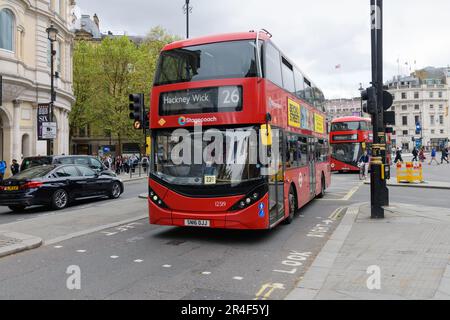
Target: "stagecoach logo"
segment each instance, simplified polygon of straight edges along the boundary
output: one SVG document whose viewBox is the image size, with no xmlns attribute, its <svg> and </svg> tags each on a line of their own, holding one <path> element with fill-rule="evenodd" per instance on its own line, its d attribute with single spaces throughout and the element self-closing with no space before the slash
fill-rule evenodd
<svg viewBox="0 0 450 320">
<path fill-rule="evenodd" d="M 183 126 L 189 123 L 199 124 L 211 122 L 216 122 L 218 118 L 214 117 L 204 118 L 195 118 L 195 119 L 182 116 L 178 118 L 178 121 L 179 125 Z"/>
</svg>

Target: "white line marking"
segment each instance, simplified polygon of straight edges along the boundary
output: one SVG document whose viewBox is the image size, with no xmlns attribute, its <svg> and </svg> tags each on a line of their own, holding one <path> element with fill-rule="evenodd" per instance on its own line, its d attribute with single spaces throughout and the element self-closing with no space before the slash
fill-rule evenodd
<svg viewBox="0 0 450 320">
<path fill-rule="evenodd" d="M 78 253 L 84 253 L 87 251 L 85 250 L 77 250 Z"/>
<path fill-rule="evenodd" d="M 54 246 L 54 248 L 59 249 L 63 247 L 64 246 L 58 245 L 56 246 Z"/>
<path fill-rule="evenodd" d="M 173 266 L 171 265 L 166 265 L 168 264 L 161 266 L 164 268 L 170 268 Z"/>
<path fill-rule="evenodd" d="M 137 260 L 133 260 L 135 261 L 133 262 L 140 263 L 144 261 L 140 259 L 136 259 Z"/>
<path fill-rule="evenodd" d="M 212 273 L 208 271 L 205 271 L 200 274 L 206 275 L 210 275 Z"/>
<path fill-rule="evenodd" d="M 115 259 L 116 259 L 120 256 L 112 255 L 114 256 L 110 256 L 110 258 Z"/>
<path fill-rule="evenodd" d="M 232 278 L 235 280 L 239 280 L 239 281 L 243 280 L 243 277 L 237 276 Z"/>
</svg>

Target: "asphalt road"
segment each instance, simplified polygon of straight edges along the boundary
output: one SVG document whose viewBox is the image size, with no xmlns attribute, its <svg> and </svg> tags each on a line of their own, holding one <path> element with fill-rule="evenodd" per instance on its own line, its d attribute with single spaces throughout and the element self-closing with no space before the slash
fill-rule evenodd
<svg viewBox="0 0 450 320">
<path fill-rule="evenodd" d="M 361 184 L 356 175 L 338 175 L 324 200 L 316 200 L 300 210 L 292 225 L 281 225 L 270 231 L 243 231 L 179 228 L 149 225 L 146 218 L 127 225 L 101 231 L 0 259 L 0 299 L 264 299 L 280 299 L 287 295 L 308 268 L 339 222 L 339 216 L 331 216 L 349 203 L 346 199 L 355 193 Z M 81 290 L 69 290 L 66 285 L 70 275 L 66 270 L 81 270 Z M 111 210 L 115 210 L 112 202 Z"/>
<path fill-rule="evenodd" d="M 89 207 L 94 211 L 96 206 L 103 205 L 109 202 L 113 206 L 115 200 L 111 200 L 105 197 L 105 198 L 77 201 L 64 210 L 54 211 L 42 206 L 38 206 L 27 208 L 24 212 L 18 213 L 11 212 L 8 207 L 0 206 L 0 225 L 2 224 L 30 219 L 37 218 L 43 215 L 56 214 L 63 214 L 70 211 L 74 211 Z M 141 180 L 126 182 L 125 185 L 124 192 L 119 199 L 129 199 L 137 197 L 138 195 L 147 191 L 146 179 Z"/>
</svg>

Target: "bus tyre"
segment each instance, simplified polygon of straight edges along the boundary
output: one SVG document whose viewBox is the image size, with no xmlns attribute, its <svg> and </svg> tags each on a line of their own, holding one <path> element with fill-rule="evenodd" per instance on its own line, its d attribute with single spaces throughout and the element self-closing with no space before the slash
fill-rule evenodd
<svg viewBox="0 0 450 320">
<path fill-rule="evenodd" d="M 321 191 L 318 196 L 318 198 L 323 198 L 325 193 L 325 187 L 326 183 L 324 175 L 322 173 L 321 184 Z"/>
<path fill-rule="evenodd" d="M 52 197 L 51 204 L 52 208 L 56 210 L 60 210 L 66 208 L 69 202 L 69 196 L 67 192 L 63 189 L 59 189 L 54 192 Z"/>
<path fill-rule="evenodd" d="M 285 224 L 290 224 L 293 222 L 296 209 L 296 198 L 294 192 L 294 190 L 291 186 L 288 198 L 289 206 L 288 211 L 289 209 L 289 215 L 285 220 Z"/>
<path fill-rule="evenodd" d="M 26 206 L 20 205 L 11 205 L 7 207 L 9 208 L 9 209 L 14 212 L 20 212 L 24 211 L 25 207 Z"/>
</svg>

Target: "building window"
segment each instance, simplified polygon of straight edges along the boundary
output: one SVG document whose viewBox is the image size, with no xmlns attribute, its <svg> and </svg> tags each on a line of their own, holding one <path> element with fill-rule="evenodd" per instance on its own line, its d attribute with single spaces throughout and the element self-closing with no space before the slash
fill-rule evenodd
<svg viewBox="0 0 450 320">
<path fill-rule="evenodd" d="M 442 110 L 443 109 L 443 105 L 439 105 L 439 109 Z"/>
<path fill-rule="evenodd" d="M 420 122 L 420 118 L 417 114 L 415 117 L 415 122 L 416 124 Z"/>
<path fill-rule="evenodd" d="M 433 92 L 429 92 L 429 97 L 432 98 L 434 97 L 434 93 Z"/>
<path fill-rule="evenodd" d="M 419 94 L 420 93 L 416 92 L 414 94 L 414 99 L 419 99 Z"/>
<path fill-rule="evenodd" d="M 402 110 L 405 111 L 407 110 L 407 105 L 402 105 Z"/>
<path fill-rule="evenodd" d="M 403 99 L 407 99 L 407 95 L 404 91 L 404 93 L 401 93 L 401 98 Z"/>
<path fill-rule="evenodd" d="M 439 118 L 439 124 L 442 125 L 444 124 L 444 119 L 443 115 L 440 115 Z"/>
<path fill-rule="evenodd" d="M 435 120 L 434 115 L 431 115 L 430 118 L 430 125 L 433 126 L 434 126 Z"/>
<path fill-rule="evenodd" d="M 435 134 L 435 130 L 433 128 L 431 131 L 431 134 Z"/>
<path fill-rule="evenodd" d="M 408 118 L 407 116 L 403 116 L 402 119 L 402 125 L 404 126 L 408 125 L 407 117 Z"/>
<path fill-rule="evenodd" d="M 434 109 L 434 105 L 430 105 L 430 109 Z"/>
<path fill-rule="evenodd" d="M 438 92 L 438 97 L 441 98 L 443 97 L 443 93 L 442 92 Z"/>
<path fill-rule="evenodd" d="M 408 130 L 403 130 L 402 134 L 403 132 L 403 136 L 407 136 L 408 134 Z"/>
<path fill-rule="evenodd" d="M 442 128 L 440 131 L 441 134 L 444 134 L 444 130 Z"/>
<path fill-rule="evenodd" d="M 392 106 L 391 109 L 393 111 L 395 111 L 395 106 Z"/>
<path fill-rule="evenodd" d="M 416 104 L 414 107 L 415 110 L 419 110 L 420 108 L 420 106 Z"/>
<path fill-rule="evenodd" d="M 9 51 L 13 51 L 14 41 L 14 16 L 12 12 L 8 9 L 2 9 L 0 12 L 0 49 L 4 49 Z"/>
</svg>

